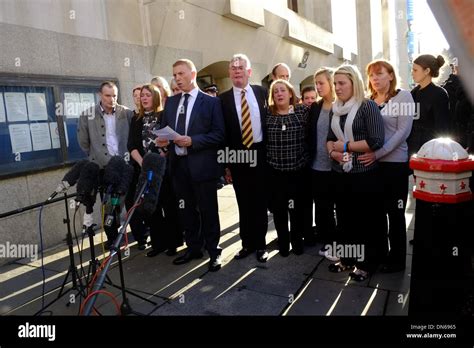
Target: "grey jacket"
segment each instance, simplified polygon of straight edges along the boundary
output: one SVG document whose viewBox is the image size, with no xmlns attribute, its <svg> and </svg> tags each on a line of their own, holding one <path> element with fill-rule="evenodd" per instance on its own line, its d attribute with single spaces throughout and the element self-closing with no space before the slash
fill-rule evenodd
<svg viewBox="0 0 474 348">
<path fill-rule="evenodd" d="M 105 122 L 101 108 L 98 103 L 97 105 L 83 112 L 79 118 L 78 128 L 77 128 L 79 144 L 82 150 L 86 152 L 89 160 L 96 163 L 102 168 L 106 165 L 112 156 L 108 152 L 106 141 Z M 125 106 L 117 105 L 115 109 L 116 123 L 116 132 L 118 143 L 118 148 L 120 156 L 125 156 L 128 151 L 127 146 L 130 124 L 133 112 Z"/>
</svg>

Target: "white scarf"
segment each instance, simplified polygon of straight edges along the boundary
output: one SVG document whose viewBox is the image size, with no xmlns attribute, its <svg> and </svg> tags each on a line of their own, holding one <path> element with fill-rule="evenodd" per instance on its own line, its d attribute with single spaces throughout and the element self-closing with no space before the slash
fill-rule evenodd
<svg viewBox="0 0 474 348">
<path fill-rule="evenodd" d="M 353 97 L 344 104 L 340 100 L 336 100 L 332 107 L 333 115 L 331 124 L 331 128 L 337 138 L 345 143 L 348 141 L 354 141 L 352 129 L 354 119 L 361 104 L 361 103 L 356 101 L 354 97 Z M 343 167 L 344 172 L 350 172 L 353 166 L 351 158 L 348 162 L 344 162 Z M 348 114 L 344 127 L 344 132 L 340 125 L 340 116 Z"/>
</svg>

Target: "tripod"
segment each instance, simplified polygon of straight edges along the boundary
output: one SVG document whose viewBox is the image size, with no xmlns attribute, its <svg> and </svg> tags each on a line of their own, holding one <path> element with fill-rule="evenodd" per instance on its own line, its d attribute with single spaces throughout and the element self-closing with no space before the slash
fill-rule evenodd
<svg viewBox="0 0 474 348">
<path fill-rule="evenodd" d="M 38 315 L 46 309 L 56 302 L 63 296 L 70 291 L 75 291 L 82 296 L 85 296 L 84 287 L 82 284 L 77 268 L 75 264 L 74 255 L 72 233 L 71 235 L 70 219 L 68 207 L 67 195 L 68 194 L 64 193 L 64 200 L 66 215 L 66 219 L 63 219 L 63 223 L 66 224 L 67 228 L 66 242 L 68 247 L 70 265 L 64 279 L 57 297 L 52 301 L 38 311 L 34 315 Z M 65 287 L 68 282 L 69 277 L 71 275 L 72 287 L 64 291 Z M 67 301 L 66 306 L 70 306 L 71 302 Z"/>
<path fill-rule="evenodd" d="M 90 299 L 85 308 L 85 314 L 89 316 L 97 297 L 97 293 L 104 283 L 105 282 L 116 288 L 121 290 L 122 299 L 122 303 L 120 307 L 122 315 L 134 314 L 137 315 L 143 315 L 145 314 L 134 311 L 131 307 L 128 299 L 127 294 L 134 296 L 157 306 L 157 303 L 126 289 L 124 277 L 122 257 L 120 249 L 120 245 L 125 234 L 128 226 L 135 210 L 131 210 L 128 215 L 126 220 L 122 226 L 113 244 L 110 248 L 110 256 L 93 290 L 94 295 Z M 120 286 L 113 284 L 107 274 L 107 272 L 112 262 L 113 258 L 117 253 L 120 279 Z M 110 232 L 117 231 L 119 226 L 120 209 L 121 205 L 113 205 L 111 216 L 112 216 L 111 221 L 106 224 L 110 226 L 105 228 L 111 228 Z M 134 207 L 136 207 L 146 188 L 146 183 L 145 183 L 137 196 Z"/>
</svg>

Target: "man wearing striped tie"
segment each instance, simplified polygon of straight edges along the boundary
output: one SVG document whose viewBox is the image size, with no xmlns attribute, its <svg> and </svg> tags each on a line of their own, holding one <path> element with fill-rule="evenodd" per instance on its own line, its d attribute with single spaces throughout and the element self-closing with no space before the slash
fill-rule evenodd
<svg viewBox="0 0 474 348">
<path fill-rule="evenodd" d="M 268 257 L 265 238 L 268 224 L 267 211 L 267 194 L 265 188 L 265 171 L 266 159 L 265 146 L 266 132 L 265 128 L 266 102 L 267 93 L 263 87 L 249 84 L 249 78 L 252 72 L 250 60 L 243 54 L 237 54 L 232 57 L 229 66 L 229 75 L 234 87 L 218 96 L 221 100 L 226 128 L 226 151 L 235 152 L 250 151 L 255 152 L 250 156 L 245 156 L 241 158 L 256 158 L 256 162 L 225 163 L 226 167 L 226 181 L 233 184 L 239 209 L 239 219 L 240 235 L 242 242 L 242 249 L 235 255 L 235 259 L 241 259 L 255 252 L 258 261 L 266 262 Z"/>
</svg>

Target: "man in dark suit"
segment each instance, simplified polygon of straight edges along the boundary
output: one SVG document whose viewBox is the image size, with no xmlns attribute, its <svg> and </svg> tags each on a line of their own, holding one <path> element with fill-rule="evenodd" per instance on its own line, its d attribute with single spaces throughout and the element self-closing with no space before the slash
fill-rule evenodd
<svg viewBox="0 0 474 348">
<path fill-rule="evenodd" d="M 239 209 L 239 219 L 240 235 L 242 242 L 242 249 L 235 255 L 235 259 L 241 259 L 256 251 L 257 261 L 266 262 L 268 258 L 265 238 L 268 226 L 267 207 L 267 194 L 265 188 L 265 177 L 266 155 L 265 145 L 266 133 L 266 91 L 263 87 L 249 84 L 248 80 L 251 74 L 251 64 L 247 56 L 242 54 L 235 54 L 231 60 L 229 67 L 229 75 L 233 83 L 233 87 L 219 96 L 222 102 L 226 131 L 226 152 L 248 153 L 248 156 L 240 156 L 240 161 L 226 161 L 226 181 L 233 184 Z"/>
<path fill-rule="evenodd" d="M 197 71 L 192 61 L 185 59 L 180 59 L 173 64 L 173 75 L 182 93 L 168 98 L 164 111 L 161 128 L 168 126 L 181 135 L 174 139 L 170 147 L 169 168 L 178 201 L 178 206 L 185 230 L 185 238 L 188 249 L 184 255 L 175 259 L 173 263 L 178 265 L 187 263 L 203 256 L 201 251 L 204 245 L 210 256 L 209 271 L 218 271 L 221 267 L 221 249 L 218 245 L 220 237 L 220 226 L 218 212 L 217 189 L 217 181 L 221 174 L 221 168 L 217 161 L 217 152 L 224 142 L 224 123 L 220 101 L 200 91 L 197 86 L 196 79 Z M 168 146 L 169 141 L 157 138 L 157 146 Z"/>
</svg>

